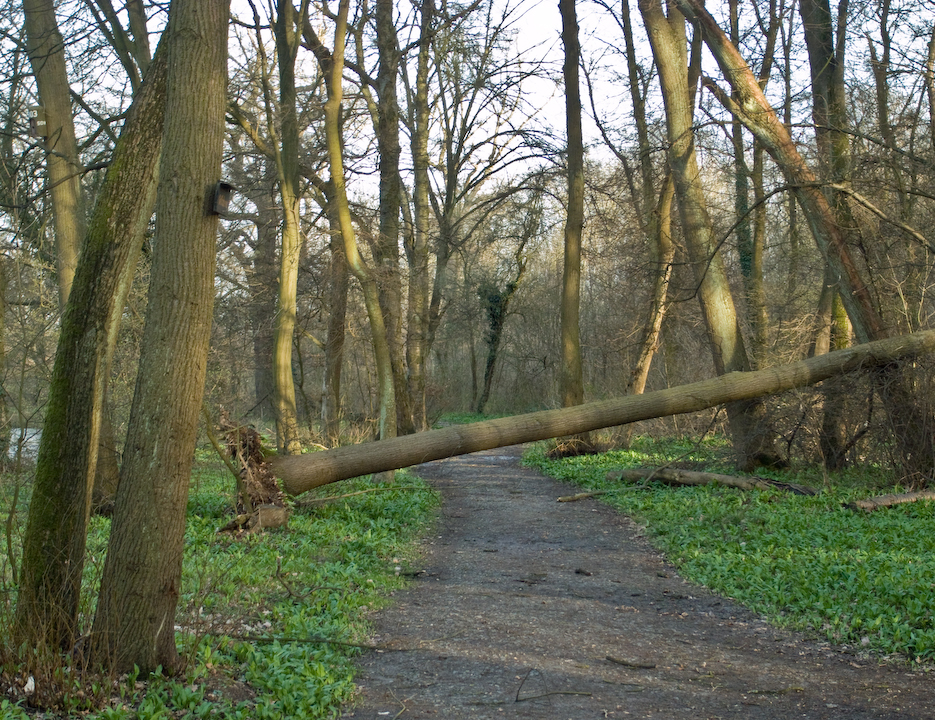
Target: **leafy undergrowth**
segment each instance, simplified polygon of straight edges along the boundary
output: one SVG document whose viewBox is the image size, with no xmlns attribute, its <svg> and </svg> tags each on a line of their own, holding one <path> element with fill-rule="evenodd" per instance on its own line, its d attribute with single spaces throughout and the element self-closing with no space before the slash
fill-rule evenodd
<svg viewBox="0 0 935 720">
<path fill-rule="evenodd" d="M 651 482 L 636 486 L 605 480 L 608 470 L 630 467 L 655 467 L 674 460 L 724 471 L 726 455 L 723 440 L 692 447 L 687 443 L 641 439 L 629 450 L 552 461 L 539 448 L 524 460 L 550 476 L 577 483 L 588 490 L 612 490 L 599 498 L 646 525 L 647 535 L 688 580 L 742 603 L 777 625 L 791 627 L 835 643 L 920 663 L 935 661 L 935 502 L 915 502 L 865 514 L 845 508 L 843 503 L 878 493 L 886 478 L 868 468 L 823 478 L 820 470 L 766 471 L 760 474 L 821 489 L 813 498 L 780 491 L 742 491 L 721 486 L 673 487 Z"/>
<path fill-rule="evenodd" d="M 175 718 L 275 719 L 333 717 L 354 690 L 352 658 L 367 641 L 369 612 L 381 606 L 405 581 L 405 569 L 417 552 L 416 539 L 424 531 L 438 499 L 421 480 L 400 472 L 392 485 L 375 485 L 361 479 L 319 489 L 318 497 L 368 491 L 324 504 L 294 508 L 287 527 L 237 539 L 215 533 L 230 517 L 232 482 L 225 468 L 212 460 L 200 460 L 195 467 L 189 501 L 182 595 L 179 606 L 177 633 L 179 649 L 188 662 L 185 677 L 144 679 L 132 676 L 90 683 L 85 679 L 63 694 L 63 709 L 40 713 L 0 698 L 0 718 L 71 717 L 153 720 Z M 106 545 L 107 521 L 96 520 L 89 543 L 90 561 L 87 583 L 93 589 Z"/>
</svg>

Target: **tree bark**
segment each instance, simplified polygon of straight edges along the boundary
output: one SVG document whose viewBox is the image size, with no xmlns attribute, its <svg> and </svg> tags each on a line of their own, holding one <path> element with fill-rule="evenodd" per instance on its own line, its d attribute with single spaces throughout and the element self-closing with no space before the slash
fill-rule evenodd
<svg viewBox="0 0 935 720">
<path fill-rule="evenodd" d="M 567 143 L 567 203 L 564 236 L 564 258 L 560 307 L 561 313 L 561 336 L 562 358 L 561 385 L 562 407 L 568 407 L 583 403 L 584 393 L 579 321 L 581 259 L 581 248 L 584 220 L 584 157 L 579 76 L 580 50 L 575 0 L 561 0 L 559 7 L 562 18 L 562 36 L 564 47 L 564 76 Z"/>
<path fill-rule="evenodd" d="M 897 505 L 925 500 L 935 500 L 935 491 L 920 491 L 900 494 L 888 494 L 860 500 L 853 501 L 847 504 L 847 508 L 868 512 Z"/>
<path fill-rule="evenodd" d="M 655 272 L 649 312 L 643 328 L 638 357 L 631 371 L 626 394 L 640 394 L 644 392 L 651 364 L 659 345 L 662 325 L 668 306 L 668 292 L 675 253 L 675 245 L 672 240 L 672 208 L 674 197 L 674 184 L 671 172 L 666 168 L 657 200 L 645 103 L 645 92 L 637 60 L 628 0 L 621 0 L 621 24 L 624 35 L 628 72 L 628 83 L 636 128 L 640 169 L 640 191 L 635 191 L 625 155 L 621 153 L 619 157 L 626 171 L 631 197 L 637 209 L 642 232 L 650 246 Z M 629 431 L 625 441 L 629 444 Z"/>
<path fill-rule="evenodd" d="M 407 363 L 410 373 L 409 384 L 413 405 L 413 421 L 419 431 L 428 427 L 426 405 L 426 364 L 434 333 L 431 326 L 432 311 L 437 315 L 439 306 L 430 302 L 429 251 L 429 239 L 431 216 L 428 145 L 430 116 L 429 101 L 429 69 L 435 18 L 434 0 L 422 0 L 419 4 L 420 24 L 415 86 L 409 105 L 410 145 L 413 164 L 413 182 L 411 242 L 406 248 L 410 269 L 408 299 Z M 442 268 L 439 254 L 437 258 L 440 272 Z"/>
<path fill-rule="evenodd" d="M 654 255 L 654 263 L 656 267 L 650 311 L 643 332 L 639 355 L 631 373 L 626 393 L 637 395 L 644 392 L 652 360 L 659 345 L 662 326 L 668 304 L 668 290 L 671 278 L 675 249 L 671 234 L 672 219 L 671 212 L 674 193 L 674 184 L 670 173 L 666 173 L 654 215 L 654 221 L 649 224 L 654 237 L 656 251 Z"/>
<path fill-rule="evenodd" d="M 793 187 L 793 191 L 802 206 L 816 242 L 840 279 L 844 301 L 859 341 L 865 342 L 886 336 L 885 326 L 873 304 L 869 289 L 839 227 L 834 220 L 834 215 L 817 178 L 801 157 L 787 130 L 779 121 L 746 63 L 718 26 L 716 22 L 697 0 L 674 0 L 686 15 L 698 23 L 707 44 L 732 88 L 736 90 L 738 100 L 734 101 L 709 80 L 706 84 L 729 111 L 739 116 L 781 168 Z"/>
<path fill-rule="evenodd" d="M 662 467 L 664 468 L 633 468 L 608 472 L 605 478 L 609 481 L 650 481 L 655 480 L 671 485 L 698 486 L 717 484 L 744 490 L 769 490 L 780 489 L 803 495 L 815 495 L 818 491 L 801 485 L 752 476 L 737 476 L 708 472 L 689 471 L 680 469 Z"/>
<path fill-rule="evenodd" d="M 667 18 L 660 0 L 641 0 L 640 6 L 659 72 L 666 114 L 669 165 L 673 175 L 682 228 L 688 247 L 698 288 L 698 293 L 716 372 L 720 374 L 749 370 L 751 366 L 747 355 L 723 259 L 715 241 L 712 224 L 707 209 L 694 143 L 692 99 L 684 18 L 673 10 Z M 746 469 L 776 461 L 772 436 L 766 421 L 765 408 L 756 400 L 728 405 L 728 413 L 734 450 L 739 466 Z"/>
<path fill-rule="evenodd" d="M 293 342 L 296 320 L 298 272 L 302 243 L 299 213 L 300 196 L 299 179 L 299 133 L 296 103 L 295 66 L 299 42 L 296 25 L 298 19 L 292 0 L 279 0 L 276 20 L 274 24 L 279 72 L 279 112 L 281 120 L 280 144 L 274 152 L 279 179 L 283 216 L 277 307 L 274 329 L 273 371 L 275 392 L 274 405 L 276 415 L 277 441 L 280 452 L 295 454 L 302 452 L 299 440 L 295 386 L 292 367 Z"/>
<path fill-rule="evenodd" d="M 396 437 L 396 415 L 394 382 L 387 333 L 375 278 L 359 252 L 345 185 L 341 128 L 341 106 L 343 98 L 343 62 L 346 39 L 349 0 L 341 0 L 335 25 L 334 46 L 330 62 L 324 67 L 328 97 L 325 107 L 325 130 L 331 178 L 335 192 L 336 212 L 342 236 L 349 269 L 361 284 L 370 323 L 371 335 L 377 370 L 378 394 L 380 401 L 379 433 L 381 438 Z"/>
<path fill-rule="evenodd" d="M 151 281 L 140 363 L 113 522 L 92 636 L 94 659 L 120 672 L 138 668 L 146 674 L 160 665 L 171 674 L 181 666 L 175 642 L 175 616 L 180 590 L 184 531 L 189 480 L 204 387 L 213 305 L 217 216 L 211 212 L 213 190 L 220 176 L 224 129 L 229 4 L 227 0 L 173 0 L 167 30 L 168 63 L 167 94 Z"/>
<path fill-rule="evenodd" d="M 845 132 L 848 124 L 844 77 L 847 0 L 840 1 L 836 39 L 829 0 L 801 0 L 800 7 L 810 67 L 813 99 L 812 112 L 822 174 L 837 183 L 847 183 L 850 179 L 851 157 L 849 135 Z M 819 443 L 825 467 L 830 470 L 840 469 L 845 464 L 846 428 L 843 415 L 846 403 L 841 384 L 832 382 L 823 387 L 822 421 L 819 431 Z M 830 265 L 826 265 L 824 282 L 819 302 L 819 333 L 813 346 L 815 353 L 846 347 L 850 340 L 850 328 L 844 315 L 836 276 Z M 842 193 L 836 192 L 830 197 L 837 224 L 850 242 L 857 233 L 847 200 Z"/>
<path fill-rule="evenodd" d="M 273 458 L 272 469 L 287 494 L 298 495 L 319 486 L 361 475 L 499 447 L 575 434 L 652 418 L 697 411 L 725 403 L 748 400 L 774 393 L 814 384 L 843 373 L 878 366 L 935 351 L 935 331 L 926 331 L 854 347 L 791 364 L 752 372 L 735 372 L 692 384 L 637 396 L 595 402 L 564 409 L 545 411 L 430 431 L 423 433 L 299 456 Z"/>
<path fill-rule="evenodd" d="M 47 169 L 54 220 L 60 308 L 64 308 L 71 290 L 80 248 L 85 232 L 85 213 L 81 184 L 81 166 L 78 156 L 70 93 L 65 64 L 64 41 L 57 24 L 53 0 L 23 0 L 28 55 L 33 69 L 46 119 L 48 135 L 45 139 Z"/>
<path fill-rule="evenodd" d="M 33 495 L 25 536 L 15 623 L 18 636 L 37 645 L 70 647 L 74 642 L 92 487 L 96 465 L 106 387 L 119 323 L 155 200 L 166 91 L 166 52 L 159 51 L 132 106 L 110 164 L 90 224 L 71 293 L 62 321 L 35 475 Z"/>
<path fill-rule="evenodd" d="M 328 293 L 329 309 L 325 350 L 325 361 L 324 388 L 322 406 L 322 422 L 325 439 L 329 447 L 337 447 L 340 443 L 341 422 L 343 417 L 342 406 L 342 374 L 344 355 L 348 285 L 348 268 L 336 205 L 333 199 L 333 187 L 329 183 L 327 210 L 329 229 L 330 268 Z"/>
<path fill-rule="evenodd" d="M 277 261 L 277 250 L 281 217 L 275 191 L 275 175 L 273 158 L 263 157 L 263 181 L 249 194 L 257 209 L 255 224 L 256 232 L 256 244 L 253 250 L 253 271 L 248 278 L 250 290 L 250 313 L 253 336 L 254 380 L 254 411 L 263 419 L 271 418 L 275 422 L 275 410 L 276 384 L 274 379 L 273 362 L 275 342 L 276 313 L 278 298 L 278 280 L 280 265 Z"/>
<path fill-rule="evenodd" d="M 402 198 L 402 185 L 399 166 L 401 153 L 399 108 L 396 89 L 399 76 L 400 52 L 393 18 L 394 4 L 392 0 L 375 0 L 376 38 L 379 56 L 377 79 L 377 125 L 376 130 L 379 159 L 379 231 L 374 247 L 374 260 L 377 268 L 382 307 L 390 355 L 396 401 L 397 431 L 403 434 L 414 432 L 413 408 L 407 380 L 407 370 L 402 338 L 402 285 L 399 266 L 400 213 Z"/>
<path fill-rule="evenodd" d="M 889 337 L 893 331 L 884 322 L 871 294 L 871 272 L 858 262 L 858 254 L 850 251 L 846 237 L 816 177 L 798 152 L 787 129 L 780 122 L 742 57 L 698 0 L 675 0 L 686 16 L 694 20 L 702 30 L 707 45 L 716 59 L 723 74 L 740 100 L 735 101 L 710 80 L 706 84 L 725 108 L 742 119 L 745 125 L 761 142 L 783 171 L 803 209 L 817 245 L 838 277 L 842 299 L 858 341 L 863 342 Z M 878 385 L 909 482 L 921 486 L 927 483 L 935 465 L 935 440 L 931 432 L 933 421 L 928 411 L 917 402 L 915 384 L 904 368 L 885 373 Z"/>
</svg>

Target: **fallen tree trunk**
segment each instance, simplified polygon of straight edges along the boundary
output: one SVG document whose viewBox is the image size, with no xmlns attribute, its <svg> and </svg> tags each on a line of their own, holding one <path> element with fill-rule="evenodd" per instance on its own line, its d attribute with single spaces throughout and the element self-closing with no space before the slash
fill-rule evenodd
<svg viewBox="0 0 935 720">
<path fill-rule="evenodd" d="M 868 512 L 883 508 L 905 503 L 916 502 L 922 500 L 935 500 L 935 491 L 920 491 L 898 494 L 888 494 L 851 502 L 847 504 L 848 509 L 861 510 Z"/>
<path fill-rule="evenodd" d="M 814 384 L 834 376 L 862 368 L 876 367 L 935 350 L 935 331 L 925 331 L 856 346 L 787 365 L 751 372 L 733 372 L 712 379 L 655 392 L 441 429 L 297 456 L 280 456 L 272 459 L 272 470 L 286 493 L 295 496 L 322 485 L 366 474 L 407 467 L 429 461 L 500 447 L 576 434 L 653 418 L 698 411 L 730 402 L 758 397 Z"/>
<path fill-rule="evenodd" d="M 695 486 L 718 484 L 744 490 L 782 490 L 801 495 L 817 495 L 815 490 L 806 486 L 754 476 L 737 476 L 708 472 L 701 472 L 672 468 L 634 468 L 607 472 L 606 480 L 629 482 L 635 482 L 643 480 L 656 480 L 667 484 Z"/>
</svg>

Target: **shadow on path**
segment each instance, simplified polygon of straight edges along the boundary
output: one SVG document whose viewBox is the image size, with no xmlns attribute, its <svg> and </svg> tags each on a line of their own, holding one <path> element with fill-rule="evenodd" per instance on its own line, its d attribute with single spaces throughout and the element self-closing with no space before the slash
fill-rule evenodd
<svg viewBox="0 0 935 720">
<path fill-rule="evenodd" d="M 518 465 L 521 449 L 516 446 L 430 463 L 414 470 L 443 494 L 441 514 L 435 531 L 425 542 L 424 571 L 389 609 L 376 614 L 374 642 L 387 648 L 361 658 L 358 703 L 347 707 L 343 717 L 360 719 L 401 718 L 555 718 L 711 718 L 843 720 L 935 718 L 935 685 L 930 675 L 839 652 L 770 626 L 745 609 L 686 582 L 648 545 L 633 522 L 594 500 L 558 504 L 555 499 L 575 490 Z"/>
</svg>

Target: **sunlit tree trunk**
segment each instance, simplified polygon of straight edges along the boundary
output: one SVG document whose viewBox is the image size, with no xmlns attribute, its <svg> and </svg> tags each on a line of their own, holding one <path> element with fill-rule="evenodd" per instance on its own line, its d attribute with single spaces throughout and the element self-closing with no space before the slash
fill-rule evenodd
<svg viewBox="0 0 935 720">
<path fill-rule="evenodd" d="M 584 393 L 579 321 L 581 259 L 581 246 L 584 221 L 584 158 L 579 81 L 580 50 L 575 0 L 562 0 L 559 5 L 562 17 L 562 36 L 565 50 L 563 75 L 565 88 L 567 143 L 567 211 L 564 238 L 564 258 L 560 308 L 561 318 L 562 369 L 560 377 L 560 389 L 563 408 L 583 403 Z"/>
<path fill-rule="evenodd" d="M 410 102 L 411 148 L 413 163 L 412 227 L 411 242 L 406 249 L 409 258 L 410 276 L 409 280 L 408 311 L 407 361 L 410 372 L 410 393 L 413 399 L 413 417 L 416 427 L 421 430 L 427 429 L 426 402 L 426 365 L 428 352 L 434 338 L 432 319 L 439 316 L 440 288 L 433 294 L 429 291 L 429 227 L 431 219 L 428 146 L 429 136 L 429 68 L 435 12 L 433 0 L 422 0 L 419 6 L 420 20 L 420 33 L 417 58 L 415 88 Z M 444 276 L 443 252 L 436 259 L 437 266 L 436 277 Z M 430 302 L 430 297 L 435 298 L 436 302 Z"/>
<path fill-rule="evenodd" d="M 640 7 L 647 29 L 659 72 L 666 112 L 669 164 L 673 175 L 682 228 L 693 264 L 702 311 L 716 371 L 719 375 L 731 372 L 751 370 L 740 330 L 736 311 L 722 257 L 716 245 L 711 222 L 707 211 L 694 144 L 691 96 L 688 80 L 688 57 L 684 18 L 674 10 L 666 17 L 660 0 L 642 0 Z M 736 460 L 742 468 L 776 461 L 771 433 L 766 422 L 765 409 L 760 401 L 750 400 L 729 405 L 727 409 Z"/>
<path fill-rule="evenodd" d="M 850 178 L 851 156 L 849 138 L 847 134 L 846 91 L 844 83 L 844 70 L 846 43 L 847 0 L 842 0 L 839 6 L 837 29 L 835 29 L 828 0 L 801 0 L 800 6 L 811 74 L 813 100 L 812 111 L 820 160 L 825 176 L 834 182 L 848 182 Z M 841 382 L 830 381 L 822 389 L 822 420 L 819 432 L 819 443 L 825 465 L 830 470 L 841 469 L 845 460 L 843 450 L 846 440 L 847 431 L 843 414 L 846 402 Z M 818 326 L 814 349 L 816 353 L 845 348 L 850 341 L 846 317 L 842 319 L 843 308 L 833 268 L 829 263 L 826 268 L 817 316 Z M 846 198 L 841 193 L 830 193 L 836 223 L 843 234 L 854 236 L 858 232 Z"/>
<path fill-rule="evenodd" d="M 933 24 L 928 45 L 928 51 L 925 64 L 924 75 L 924 79 L 928 103 L 929 123 L 930 140 L 931 144 L 930 151 L 935 155 L 935 24 Z"/>
<path fill-rule="evenodd" d="M 748 165 L 745 155 L 744 127 L 736 117 L 731 125 L 731 137 L 734 151 L 735 207 L 738 249 L 748 317 L 752 330 L 750 361 L 754 368 L 761 367 L 766 360 L 769 320 L 764 282 L 763 256 L 766 239 L 766 206 L 764 202 L 763 173 L 763 149 L 757 142 L 753 142 L 752 165 Z M 758 79 L 761 88 L 765 89 L 769 79 L 773 61 L 773 55 L 779 24 L 776 12 L 776 0 L 769 0 L 768 26 L 765 29 L 765 46 Z M 739 44 L 739 1 L 730 0 L 730 32 L 732 41 Z M 751 214 L 749 198 L 752 189 L 755 207 Z"/>
<path fill-rule="evenodd" d="M 394 4 L 392 0 L 375 0 L 376 37 L 379 56 L 377 78 L 377 144 L 379 156 L 379 230 L 374 247 L 374 259 L 378 274 L 378 285 L 381 291 L 381 301 L 391 361 L 396 402 L 398 432 L 408 434 L 415 430 L 402 337 L 402 290 L 399 247 L 402 186 L 399 167 L 401 150 L 399 135 L 400 123 L 397 89 L 400 56 L 393 16 Z"/>
<path fill-rule="evenodd" d="M 279 0 L 274 30 L 276 40 L 279 82 L 280 145 L 274 152 L 278 172 L 283 213 L 282 239 L 280 249 L 280 268 L 273 348 L 274 405 L 277 425 L 277 442 L 280 453 L 297 454 L 301 452 L 298 429 L 295 387 L 292 367 L 294 334 L 296 319 L 298 272 L 302 243 L 299 213 L 301 195 L 299 185 L 299 134 L 296 103 L 295 66 L 299 42 L 296 24 L 301 18 L 297 16 L 292 0 Z M 308 2 L 303 2 L 303 14 Z M 276 123 L 269 123 L 271 130 Z"/>
<path fill-rule="evenodd" d="M 337 204 L 330 198 L 327 203 L 329 231 L 330 269 L 329 273 L 328 302 L 329 311 L 325 349 L 325 368 L 322 407 L 323 432 L 328 445 L 335 448 L 339 443 L 342 417 L 342 385 L 341 381 L 344 357 L 348 284 L 348 271 L 343 238 L 337 213 Z M 334 194 L 330 183 L 328 192 L 329 198 Z"/>
<path fill-rule="evenodd" d="M 655 181 L 646 111 L 645 91 L 636 58 L 636 51 L 628 0 L 621 0 L 621 24 L 624 36 L 628 73 L 628 82 L 637 134 L 639 166 L 639 189 L 635 188 L 636 182 L 625 153 L 616 153 L 625 170 L 632 200 L 638 212 L 640 228 L 649 246 L 655 271 L 648 315 L 643 326 L 637 359 L 631 371 L 626 394 L 640 394 L 644 392 L 651 365 L 660 341 L 662 325 L 668 306 L 668 293 L 675 250 L 671 234 L 672 207 L 674 196 L 674 185 L 671 173 L 667 169 L 658 192 Z M 626 444 L 628 444 L 632 426 L 624 428 Z"/>
<path fill-rule="evenodd" d="M 48 187 L 53 209 L 60 307 L 64 308 L 72 286 L 78 255 L 85 231 L 85 213 L 81 184 L 82 169 L 78 156 L 70 93 L 65 64 L 64 41 L 57 24 L 53 0 L 23 0 L 28 55 L 34 72 L 47 125 L 47 135 L 45 139 Z"/>
<path fill-rule="evenodd" d="M 253 272 L 248 278 L 251 292 L 250 303 L 251 322 L 253 334 L 254 382 L 254 411 L 262 418 L 275 419 L 274 403 L 276 388 L 273 372 L 274 343 L 278 294 L 278 278 L 280 265 L 277 261 L 277 249 L 281 219 L 278 199 L 274 187 L 277 175 L 272 158 L 264 157 L 263 164 L 265 171 L 261 183 L 248 194 L 257 209 L 255 224 L 256 232 L 256 244 L 253 255 Z"/>
<path fill-rule="evenodd" d="M 675 247 L 671 235 L 671 213 L 674 194 L 674 184 L 671 173 L 667 173 L 664 179 L 654 214 L 654 219 L 650 227 L 655 241 L 654 264 L 656 269 L 653 286 L 650 311 L 644 328 L 638 358 L 632 370 L 627 390 L 627 394 L 642 394 L 645 388 L 653 356 L 658 348 L 662 325 L 668 303 L 668 290 L 672 272 L 672 265 L 675 254 Z"/>
<path fill-rule="evenodd" d="M 892 331 L 886 325 L 876 307 L 870 291 L 871 282 L 868 270 L 859 264 L 816 177 L 798 152 L 787 130 L 779 121 L 741 56 L 698 0 L 676 0 L 680 8 L 702 29 L 706 43 L 717 61 L 724 76 L 740 98 L 736 102 L 711 81 L 707 84 L 722 105 L 739 117 L 761 142 L 783 171 L 803 209 L 816 243 L 837 276 L 841 293 L 854 333 L 861 342 L 889 337 Z M 919 487 L 923 486 L 935 467 L 935 441 L 931 429 L 935 421 L 923 407 L 914 400 L 915 390 L 911 378 L 901 369 L 895 368 L 879 386 L 908 481 Z"/>
<path fill-rule="evenodd" d="M 372 272 L 359 252 L 345 185 L 340 117 L 343 94 L 342 80 L 349 0 L 341 0 L 335 27 L 334 44 L 330 66 L 326 68 L 328 97 L 325 107 L 325 129 L 331 177 L 335 193 L 336 212 L 344 244 L 349 269 L 361 284 L 369 319 L 377 370 L 378 394 L 380 401 L 379 433 L 381 438 L 396 437 L 396 425 L 395 390 L 387 335 L 376 282 Z"/>
<path fill-rule="evenodd" d="M 189 481 L 203 394 L 214 297 L 215 250 L 218 220 L 210 211 L 214 187 L 220 176 L 224 129 L 229 3 L 225 0 L 173 0 L 166 31 L 169 56 L 166 109 L 149 299 L 139 368 L 112 527 L 92 636 L 95 659 L 122 672 L 138 667 L 144 674 L 161 665 L 168 673 L 181 667 L 175 643 L 175 617 L 180 590 L 184 531 Z"/>
<path fill-rule="evenodd" d="M 113 156 L 93 214 L 71 294 L 63 316 L 37 462 L 33 496 L 25 535 L 15 627 L 19 636 L 39 647 L 71 646 L 74 642 L 92 487 L 96 465 L 106 385 L 116 341 L 117 330 L 155 200 L 165 100 L 165 52 L 159 52 L 131 108 Z"/>
</svg>

